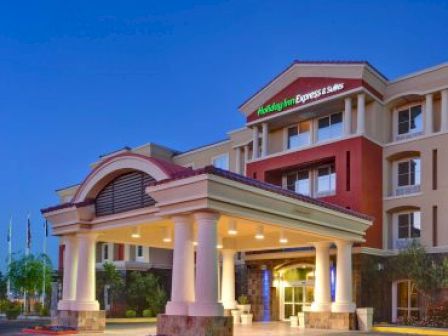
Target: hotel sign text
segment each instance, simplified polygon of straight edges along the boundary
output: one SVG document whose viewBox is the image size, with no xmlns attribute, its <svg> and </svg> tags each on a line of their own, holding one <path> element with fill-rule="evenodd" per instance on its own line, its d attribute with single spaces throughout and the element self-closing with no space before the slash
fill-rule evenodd
<svg viewBox="0 0 448 336">
<path fill-rule="evenodd" d="M 320 88 L 304 94 L 299 94 L 295 97 L 291 98 L 287 98 L 280 102 L 275 102 L 259 108 L 257 112 L 258 116 L 263 116 L 270 113 L 275 112 L 279 112 L 285 109 L 295 105 L 301 105 L 319 98 L 326 95 L 340 91 L 344 89 L 344 83 L 335 83 L 335 84 Z"/>
</svg>

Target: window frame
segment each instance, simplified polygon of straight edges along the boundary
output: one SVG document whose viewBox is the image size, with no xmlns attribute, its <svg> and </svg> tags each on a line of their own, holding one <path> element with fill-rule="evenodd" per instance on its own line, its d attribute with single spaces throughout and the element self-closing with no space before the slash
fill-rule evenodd
<svg viewBox="0 0 448 336">
<path fill-rule="evenodd" d="M 285 174 L 285 177 L 284 188 L 293 191 L 297 193 L 299 193 L 300 192 L 296 191 L 295 186 L 298 180 L 299 173 L 304 173 L 304 172 L 308 173 L 308 194 L 300 194 L 307 196 L 312 197 L 313 193 L 313 187 L 312 189 L 313 181 L 312 174 L 312 170 L 308 169 L 298 169 L 300 170 L 293 171 Z M 295 179 L 294 186 L 294 190 L 290 189 L 289 186 L 288 181 L 288 177 L 294 175 L 294 181 Z"/>
<path fill-rule="evenodd" d="M 145 256 L 144 253 L 144 246 L 142 245 L 137 245 L 136 248 L 136 260 L 139 261 L 143 261 Z M 140 249 L 141 251 L 141 256 L 140 253 Z"/>
<path fill-rule="evenodd" d="M 304 120 L 285 127 L 285 150 L 296 150 L 302 148 L 303 148 L 312 144 L 312 134 L 313 120 Z M 299 137 L 304 134 L 308 134 L 308 137 L 306 143 L 296 146 L 291 146 L 291 143 L 289 134 L 289 130 L 292 130 L 290 129 L 294 129 L 297 131 L 297 135 L 295 136 Z M 308 131 L 306 132 L 300 132 L 300 126 L 304 124 L 308 124 Z"/>
<path fill-rule="evenodd" d="M 398 249 L 402 248 L 408 245 L 408 243 L 414 240 L 420 240 L 422 231 L 422 213 L 420 209 L 408 209 L 406 210 L 400 211 L 393 214 L 393 248 Z M 407 237 L 400 237 L 400 217 L 406 215 L 408 216 L 407 231 Z M 416 213 L 419 213 L 420 228 L 419 229 L 419 236 L 413 236 L 412 234 L 415 222 L 415 218 L 411 219 L 411 215 L 415 216 Z"/>
<path fill-rule="evenodd" d="M 111 261 L 110 260 L 110 250 L 109 245 L 108 243 L 104 243 L 102 246 L 102 258 L 103 262 Z"/>
<path fill-rule="evenodd" d="M 316 119 L 316 142 L 319 143 L 327 141 L 329 141 L 343 137 L 344 133 L 344 128 L 343 130 L 344 122 L 344 114 L 341 110 L 340 112 L 335 112 L 322 117 Z M 334 125 L 339 124 L 341 125 L 341 130 L 340 134 L 336 135 L 332 135 L 329 137 L 322 139 L 320 139 L 319 134 L 319 130 L 321 129 L 319 126 L 319 122 L 324 119 L 328 118 L 329 119 L 329 123 L 327 127 L 324 128 L 330 128 Z M 339 114 L 341 117 L 341 121 L 338 123 L 332 123 L 332 117 Z"/>
<path fill-rule="evenodd" d="M 415 289 L 415 284 L 412 288 L 413 282 L 408 279 L 401 279 L 393 282 L 392 287 L 392 321 L 397 323 L 398 318 L 398 314 L 399 310 L 407 312 L 406 316 L 408 319 L 412 317 L 412 312 L 418 312 L 420 316 L 419 299 L 419 295 L 417 290 L 416 293 L 416 305 L 412 307 L 412 301 L 413 289 Z M 403 307 L 399 306 L 398 298 L 399 290 L 399 285 L 405 283 L 407 284 L 407 306 Z"/>
<path fill-rule="evenodd" d="M 337 186 L 337 179 L 336 168 L 335 163 L 330 163 L 328 164 L 320 165 L 315 168 L 315 184 L 314 188 L 315 192 L 314 195 L 317 197 L 322 197 L 331 196 L 336 194 Z M 319 191 L 319 177 L 318 173 L 319 169 L 323 169 L 325 168 L 329 168 L 329 187 L 330 187 L 328 191 L 320 192 Z M 332 167 L 334 171 L 334 190 L 330 188 L 333 185 L 331 175 L 332 177 L 333 172 L 332 171 Z"/>
<path fill-rule="evenodd" d="M 406 139 L 416 137 L 424 134 L 424 115 L 426 107 L 424 102 L 415 102 L 404 105 L 399 106 L 394 108 L 393 114 L 394 114 L 393 118 L 394 122 L 394 135 L 393 137 L 395 141 L 406 140 Z M 411 109 L 420 105 L 422 122 L 421 129 L 414 130 L 409 127 L 408 132 L 400 134 L 400 119 L 399 121 L 400 112 L 407 110 L 409 119 L 408 122 L 408 127 L 411 123 Z"/>
<path fill-rule="evenodd" d="M 394 161 L 394 196 L 400 196 L 418 193 L 421 189 L 422 177 L 422 164 L 420 156 L 412 156 L 414 157 L 409 157 L 402 159 Z M 408 163 L 408 184 L 400 185 L 400 175 L 399 170 L 400 164 Z M 419 182 L 411 185 L 412 177 L 412 170 L 411 161 L 413 160 L 418 160 L 419 171 L 414 173 L 414 179 Z"/>
</svg>

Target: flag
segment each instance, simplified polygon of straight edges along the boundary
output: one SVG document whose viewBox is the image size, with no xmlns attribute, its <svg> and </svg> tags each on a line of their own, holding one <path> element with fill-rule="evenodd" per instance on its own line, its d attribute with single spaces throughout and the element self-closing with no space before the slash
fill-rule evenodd
<svg viewBox="0 0 448 336">
<path fill-rule="evenodd" d="M 30 215 L 28 215 L 27 222 L 27 231 L 26 244 L 28 253 L 31 248 L 31 226 Z"/>
</svg>

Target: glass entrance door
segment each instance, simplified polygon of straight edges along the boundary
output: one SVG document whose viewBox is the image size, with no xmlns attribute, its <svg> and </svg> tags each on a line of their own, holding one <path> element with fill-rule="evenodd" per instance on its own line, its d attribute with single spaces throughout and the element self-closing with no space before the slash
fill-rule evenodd
<svg viewBox="0 0 448 336">
<path fill-rule="evenodd" d="M 297 314 L 303 311 L 305 307 L 309 307 L 313 301 L 314 293 L 313 294 L 314 289 L 313 286 L 302 284 L 300 285 L 287 285 L 284 287 L 283 304 L 283 319 L 288 320 L 292 316 L 297 316 Z"/>
</svg>

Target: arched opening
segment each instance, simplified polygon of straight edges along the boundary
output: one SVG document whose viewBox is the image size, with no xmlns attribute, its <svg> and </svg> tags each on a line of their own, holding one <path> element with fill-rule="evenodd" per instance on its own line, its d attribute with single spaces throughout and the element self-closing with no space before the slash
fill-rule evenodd
<svg viewBox="0 0 448 336">
<path fill-rule="evenodd" d="M 96 216 L 102 216 L 120 213 L 146 207 L 153 206 L 155 202 L 145 191 L 146 187 L 151 183 L 155 181 L 155 179 L 149 175 L 138 171 L 134 171 L 124 173 L 116 177 L 111 181 L 100 191 L 95 199 Z"/>
</svg>

